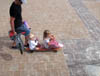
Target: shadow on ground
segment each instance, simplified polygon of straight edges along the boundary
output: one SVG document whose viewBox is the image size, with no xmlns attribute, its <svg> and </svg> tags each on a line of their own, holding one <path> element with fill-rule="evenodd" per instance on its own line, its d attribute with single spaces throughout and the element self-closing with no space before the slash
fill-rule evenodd
<svg viewBox="0 0 100 76">
<path fill-rule="evenodd" d="M 9 39 L 6 35 L 6 37 L 0 37 L 0 57 L 5 60 L 8 61 L 12 60 L 13 58 L 11 54 L 5 52 L 8 51 L 10 50 L 6 50 L 5 47 L 8 48 L 9 48 L 11 44 Z"/>
</svg>

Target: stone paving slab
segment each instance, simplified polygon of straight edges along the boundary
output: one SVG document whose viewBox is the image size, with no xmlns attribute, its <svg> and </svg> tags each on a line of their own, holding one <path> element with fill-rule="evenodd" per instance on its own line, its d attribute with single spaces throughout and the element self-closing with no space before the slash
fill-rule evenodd
<svg viewBox="0 0 100 76">
<path fill-rule="evenodd" d="M 0 76 L 69 76 L 68 69 L 66 66 L 67 64 L 65 63 L 64 56 L 62 51 L 56 52 L 58 53 L 52 52 L 38 52 L 30 53 L 24 52 L 24 53 L 22 56 L 19 51 L 20 50 L 16 50 L 10 49 L 11 43 L 11 42 L 8 37 L 0 37 L 0 46 L 1 44 L 0 49 Z"/>
<path fill-rule="evenodd" d="M 98 68 L 95 67 L 98 66 L 99 68 L 100 58 L 100 50 L 99 52 L 100 48 L 100 42 L 97 42 L 89 40 L 75 39 L 76 40 L 72 39 L 74 40 L 67 40 L 69 41 L 63 40 L 63 44 L 64 42 L 66 46 L 64 49 L 64 55 L 70 71 L 70 76 L 92 76 L 91 74 L 91 70 L 90 72 L 89 70 L 90 69 L 94 71 L 94 73 L 92 72 L 92 74 L 97 73 L 94 75 L 93 76 L 98 76 L 100 75 L 95 75 L 99 72 L 100 72 L 100 71 L 99 71 L 94 70 Z M 88 67 L 90 65 L 92 66 L 89 68 Z M 88 70 L 88 73 L 87 71 Z"/>
<path fill-rule="evenodd" d="M 83 1 L 85 5 L 94 16 L 100 21 L 100 2 L 96 1 Z"/>
<path fill-rule="evenodd" d="M 90 75 L 88 76 L 100 76 L 100 66 L 94 66 L 96 65 L 92 66 L 94 65 L 88 65 L 87 67 L 86 65 L 86 70 Z M 95 70 L 95 71 L 94 72 L 94 70 Z"/>
<path fill-rule="evenodd" d="M 69 0 L 69 1 L 72 6 L 77 12 L 77 13 L 84 23 L 88 30 L 91 35 L 91 38 L 95 39 L 93 40 L 98 40 L 99 41 L 100 36 L 99 32 L 100 34 L 100 29 L 99 31 L 100 25 L 99 27 L 100 23 L 100 22 L 91 14 L 82 1 L 78 0 L 74 1 L 75 0 Z"/>
<path fill-rule="evenodd" d="M 4 52 L 0 53 L 0 66 L 1 64 L 0 69 L 1 67 L 0 74 L 2 76 L 16 76 L 14 75 L 19 76 L 63 76 L 61 75 L 66 76 L 66 75 L 68 76 L 68 75 L 67 69 L 69 69 L 65 67 L 66 65 L 64 61 L 64 57 L 62 53 L 61 52 L 61 51 L 57 53 L 51 52 L 44 52 L 46 53 L 40 52 L 35 52 L 31 54 L 25 53 L 23 54 L 25 55 L 20 55 L 20 54 L 18 50 L 13 51 L 15 50 L 11 50 L 9 49 L 11 53 L 7 53 L 8 49 L 7 51 L 2 51 Z M 64 65 L 61 64 L 63 63 Z"/>
<path fill-rule="evenodd" d="M 99 28 L 100 30 L 100 22 L 96 16 L 95 16 L 94 12 L 90 11 L 91 10 L 95 10 L 92 8 L 88 8 L 86 3 L 84 2 L 89 1 L 91 4 L 91 1 L 87 0 L 69 0 L 70 3 L 74 9 L 77 13 L 77 14 L 83 22 L 84 24 L 84 26 L 86 26 L 88 30 L 90 35 L 90 39 L 80 39 L 82 38 L 78 39 L 64 40 L 62 40 L 66 47 L 64 49 L 65 58 L 68 58 L 66 59 L 70 72 L 70 76 L 99 76 L 100 70 L 99 72 L 100 60 L 100 37 L 98 36 L 100 36 L 99 32 L 100 34 Z M 96 7 L 96 4 L 95 7 L 95 8 L 99 9 L 99 7 Z M 100 1 L 94 0 L 92 0 L 98 2 Z M 90 7 L 93 7 L 89 5 L 87 5 Z M 99 11 L 94 11 L 97 12 L 99 13 Z"/>
</svg>

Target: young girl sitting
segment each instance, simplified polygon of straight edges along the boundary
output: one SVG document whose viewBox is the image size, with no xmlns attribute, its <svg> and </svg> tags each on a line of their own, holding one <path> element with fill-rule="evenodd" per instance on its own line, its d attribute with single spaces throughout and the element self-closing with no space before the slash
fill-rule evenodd
<svg viewBox="0 0 100 76">
<path fill-rule="evenodd" d="M 33 52 L 34 50 L 38 50 L 40 48 L 37 47 L 39 43 L 38 39 L 32 34 L 30 34 L 28 42 L 29 46 L 29 47 L 25 49 L 28 51 Z"/>
<path fill-rule="evenodd" d="M 49 49 L 53 49 L 58 50 L 63 47 L 63 44 L 57 42 L 54 36 L 54 35 L 51 34 L 49 30 L 45 30 L 43 36 L 43 40 L 44 48 Z"/>
</svg>

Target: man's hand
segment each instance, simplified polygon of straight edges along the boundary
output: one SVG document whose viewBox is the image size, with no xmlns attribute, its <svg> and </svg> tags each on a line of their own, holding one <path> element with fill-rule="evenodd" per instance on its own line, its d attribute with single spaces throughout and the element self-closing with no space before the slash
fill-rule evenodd
<svg viewBox="0 0 100 76">
<path fill-rule="evenodd" d="M 10 17 L 10 21 L 11 29 L 14 33 L 15 36 L 16 34 L 15 29 L 14 25 L 15 27 L 14 23 L 15 19 L 14 17 Z"/>
<path fill-rule="evenodd" d="M 14 36 L 15 35 L 18 33 L 14 32 Z"/>
</svg>

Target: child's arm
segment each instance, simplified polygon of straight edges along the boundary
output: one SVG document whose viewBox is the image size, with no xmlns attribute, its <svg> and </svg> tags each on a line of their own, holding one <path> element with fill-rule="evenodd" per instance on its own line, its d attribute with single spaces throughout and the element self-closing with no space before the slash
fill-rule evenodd
<svg viewBox="0 0 100 76">
<path fill-rule="evenodd" d="M 50 41 L 52 40 L 56 40 L 55 39 L 54 35 L 51 35 L 50 37 Z"/>
<path fill-rule="evenodd" d="M 23 22 L 26 26 L 27 28 L 31 29 L 31 28 L 26 21 L 23 21 Z"/>
<path fill-rule="evenodd" d="M 48 41 L 48 45 L 51 45 L 50 41 L 49 43 Z"/>
</svg>

